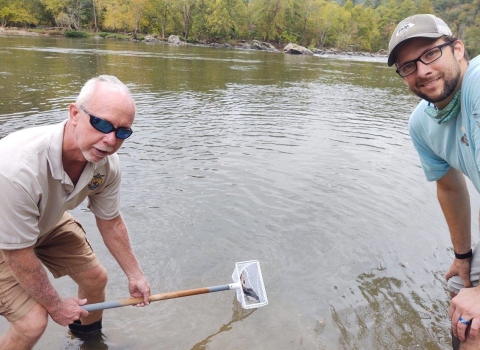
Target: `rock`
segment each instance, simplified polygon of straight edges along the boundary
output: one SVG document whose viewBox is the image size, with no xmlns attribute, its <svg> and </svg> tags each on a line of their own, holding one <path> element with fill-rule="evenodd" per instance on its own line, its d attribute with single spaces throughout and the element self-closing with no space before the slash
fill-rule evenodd
<svg viewBox="0 0 480 350">
<path fill-rule="evenodd" d="M 213 43 L 211 46 L 214 48 L 233 48 L 233 46 L 227 43 L 219 44 L 221 43 Z"/>
<path fill-rule="evenodd" d="M 178 35 L 170 35 L 168 38 L 168 43 L 171 44 L 179 45 L 183 45 L 185 44 L 180 38 Z"/>
<path fill-rule="evenodd" d="M 152 35 L 147 35 L 144 37 L 144 41 L 147 42 L 152 42 L 156 41 L 156 38 Z"/>
<path fill-rule="evenodd" d="M 250 48 L 255 50 L 259 50 L 275 52 L 278 51 L 272 44 L 265 42 L 261 42 L 257 40 L 253 40 L 251 44 L 246 44 L 251 46 L 250 47 Z"/>
<path fill-rule="evenodd" d="M 302 46 L 296 44 L 290 43 L 282 50 L 286 53 L 291 54 L 314 55 L 312 54 L 314 53 L 310 50 Z"/>
</svg>

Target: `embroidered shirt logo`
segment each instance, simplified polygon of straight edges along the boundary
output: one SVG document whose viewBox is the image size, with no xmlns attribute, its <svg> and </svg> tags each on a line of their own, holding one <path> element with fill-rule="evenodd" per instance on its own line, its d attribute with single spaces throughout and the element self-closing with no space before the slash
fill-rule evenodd
<svg viewBox="0 0 480 350">
<path fill-rule="evenodd" d="M 469 144 L 465 129 L 462 125 L 461 130 L 463 133 L 463 135 L 460 140 L 461 140 L 461 142 L 465 144 L 467 146 L 469 146 Z"/>
<path fill-rule="evenodd" d="M 105 177 L 105 175 L 97 174 L 95 175 L 94 175 L 92 179 L 88 185 L 88 189 L 90 190 L 94 190 L 100 186 L 103 182 L 103 177 Z"/>
</svg>

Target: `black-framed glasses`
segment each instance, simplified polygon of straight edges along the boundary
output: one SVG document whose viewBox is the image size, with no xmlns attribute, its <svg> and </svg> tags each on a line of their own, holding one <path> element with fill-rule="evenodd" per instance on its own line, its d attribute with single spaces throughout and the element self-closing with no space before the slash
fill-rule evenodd
<svg viewBox="0 0 480 350">
<path fill-rule="evenodd" d="M 90 123 L 92 127 L 101 132 L 107 134 L 112 132 L 116 132 L 115 133 L 116 138 L 121 139 L 126 139 L 131 136 L 133 132 L 132 129 L 123 127 L 116 128 L 108 121 L 90 114 L 83 106 L 80 106 L 80 109 L 87 114 L 90 118 Z"/>
<path fill-rule="evenodd" d="M 417 62 L 421 62 L 425 65 L 429 65 L 439 59 L 442 55 L 442 48 L 451 45 L 456 41 L 450 41 L 432 48 L 428 50 L 421 55 L 416 59 L 408 62 L 399 67 L 396 71 L 402 78 L 406 77 L 412 74 L 417 71 Z"/>
</svg>

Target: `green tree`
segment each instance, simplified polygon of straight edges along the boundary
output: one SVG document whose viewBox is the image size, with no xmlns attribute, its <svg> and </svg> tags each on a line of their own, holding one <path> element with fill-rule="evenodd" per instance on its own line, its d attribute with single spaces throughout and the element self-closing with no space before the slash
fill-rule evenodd
<svg viewBox="0 0 480 350">
<path fill-rule="evenodd" d="M 464 43 L 466 47 L 467 53 L 468 53 L 470 57 L 474 57 L 480 54 L 480 28 L 477 26 L 471 26 L 466 28 L 464 32 L 465 36 Z"/>
<path fill-rule="evenodd" d="M 431 0 L 419 0 L 418 4 L 417 13 L 422 14 L 433 14 L 435 11 Z"/>
<path fill-rule="evenodd" d="M 24 27 L 31 26 L 35 26 L 39 24 L 40 20 L 40 16 L 43 11 L 42 4 L 37 1 L 27 0 L 2 0 L 0 3 L 0 18 L 2 26 L 11 25 L 19 25 Z"/>
<path fill-rule="evenodd" d="M 338 34 L 341 28 L 342 16 L 343 9 L 337 4 L 330 2 L 326 2 L 321 6 L 321 10 L 313 14 L 311 18 L 312 38 L 311 40 L 314 46 L 321 47 L 329 47 L 334 46 L 338 38 Z"/>
<path fill-rule="evenodd" d="M 182 19 L 184 38 L 186 40 L 188 39 L 193 22 L 194 16 L 194 10 L 196 9 L 198 0 L 177 0 L 177 10 L 179 10 Z"/>
<path fill-rule="evenodd" d="M 165 39 L 166 35 L 167 26 L 172 15 L 173 0 L 152 0 L 147 3 L 147 14 L 154 29 L 155 28 L 159 28 L 161 35 L 162 39 Z"/>
<path fill-rule="evenodd" d="M 283 28 L 284 16 L 288 1 L 286 0 L 252 0 L 251 5 L 252 5 L 254 20 L 257 31 L 260 35 L 262 40 L 269 41 L 267 40 L 275 39 L 280 35 L 276 29 Z"/>
<path fill-rule="evenodd" d="M 236 38 L 239 33 L 239 28 L 243 27 L 246 19 L 246 7 L 242 0 L 210 0 L 207 6 L 207 12 L 204 14 L 205 18 L 205 27 L 208 33 L 217 39 L 225 39 Z"/>
</svg>

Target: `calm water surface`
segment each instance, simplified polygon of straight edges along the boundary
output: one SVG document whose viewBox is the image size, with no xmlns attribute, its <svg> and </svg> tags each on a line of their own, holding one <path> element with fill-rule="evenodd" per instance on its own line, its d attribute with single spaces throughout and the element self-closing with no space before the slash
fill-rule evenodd
<svg viewBox="0 0 480 350">
<path fill-rule="evenodd" d="M 100 74 L 114 74 L 131 87 L 138 106 L 133 135 L 119 151 L 123 170 L 122 206 L 135 251 L 155 293 L 230 283 L 235 261 L 260 260 L 270 305 L 256 310 L 243 310 L 231 291 L 157 302 L 144 309 L 127 307 L 105 311 L 103 341 L 87 344 L 69 337 L 66 330 L 52 321 L 36 349 L 449 349 L 448 297 L 443 276 L 453 257 L 447 227 L 435 198 L 435 186 L 426 182 L 407 132 L 407 117 L 417 102 L 384 59 L 358 59 L 290 56 L 284 54 L 106 41 L 0 37 L 0 138 L 21 128 L 58 122 L 67 117 L 66 110 L 86 80 Z M 88 210 L 84 205 L 72 212 L 82 222 L 97 253 L 109 271 L 108 300 L 128 297 L 126 279 L 104 246 Z M 75 296 L 75 285 L 66 278 L 52 281 L 64 297 Z M 4 318 L 0 319 L 0 332 L 8 328 Z M 478 209 L 478 198 L 474 197 L 473 211 Z"/>
</svg>

